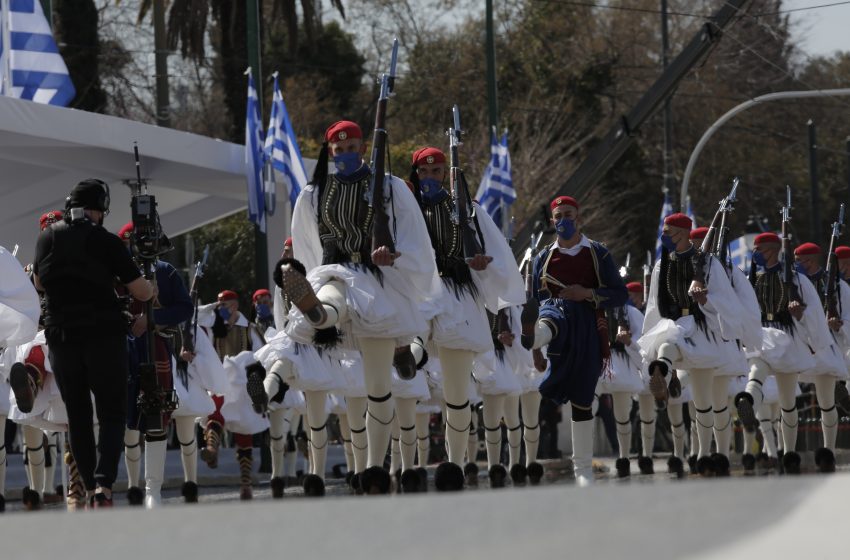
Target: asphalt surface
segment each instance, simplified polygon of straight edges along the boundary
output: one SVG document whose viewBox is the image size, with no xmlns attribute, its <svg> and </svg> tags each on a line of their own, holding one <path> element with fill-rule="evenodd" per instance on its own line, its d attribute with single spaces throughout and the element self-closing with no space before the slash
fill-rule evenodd
<svg viewBox="0 0 850 560">
<path fill-rule="evenodd" d="M 679 480 L 666 473 L 666 459 L 655 460 L 656 475 L 615 478 L 612 459 L 600 460 L 596 486 L 579 489 L 572 484 L 568 461 L 547 462 L 547 478 L 540 487 L 489 489 L 483 463 L 479 487 L 454 494 L 439 494 L 433 491 L 433 477 L 427 494 L 376 497 L 352 496 L 343 480 L 328 479 L 325 499 L 306 499 L 298 486 L 288 488 L 284 500 L 272 500 L 267 482 L 256 484 L 253 502 L 239 502 L 237 485 L 220 476 L 221 484 L 202 485 L 199 505 L 184 505 L 176 487 L 164 492 L 164 507 L 155 512 L 128 507 L 119 493 L 114 510 L 67 513 L 60 504 L 38 512 L 23 512 L 15 502 L 0 523 L 0 546 L 4 558 L 54 557 L 73 558 L 254 558 L 275 554 L 312 559 L 343 555 L 348 558 L 564 558 L 578 554 L 601 558 L 759 558 L 781 552 L 783 557 L 832 558 L 844 550 L 846 518 L 841 497 L 850 495 L 850 472 L 843 465 L 835 475 L 745 476 L 734 462 L 732 478 L 704 479 L 692 475 Z M 811 456 L 804 461 L 811 471 Z"/>
</svg>

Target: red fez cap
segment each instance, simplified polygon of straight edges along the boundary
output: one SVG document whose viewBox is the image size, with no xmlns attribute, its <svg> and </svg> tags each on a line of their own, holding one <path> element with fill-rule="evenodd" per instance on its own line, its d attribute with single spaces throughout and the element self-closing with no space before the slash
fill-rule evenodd
<svg viewBox="0 0 850 560">
<path fill-rule="evenodd" d="M 238 294 L 231 290 L 222 290 L 218 295 L 218 300 L 221 301 L 238 300 Z"/>
<path fill-rule="evenodd" d="M 331 143 L 335 143 L 341 140 L 345 140 L 351 138 L 361 138 L 363 137 L 361 129 L 357 124 L 351 121 L 343 120 L 334 123 L 325 131 L 325 141 Z"/>
<path fill-rule="evenodd" d="M 781 238 L 776 233 L 770 232 L 766 232 L 759 234 L 755 237 L 754 242 L 756 245 L 763 244 L 768 244 L 772 243 L 777 244 L 781 244 Z"/>
<path fill-rule="evenodd" d="M 816 255 L 821 254 L 821 248 L 815 243 L 808 242 L 800 245 L 796 248 L 794 252 L 795 256 Z"/>
<path fill-rule="evenodd" d="M 692 222 L 691 218 L 686 215 L 682 213 L 676 213 L 669 215 L 665 218 L 664 223 L 671 226 L 685 229 L 690 230 L 692 226 Z"/>
<path fill-rule="evenodd" d="M 447 159 L 443 151 L 433 147 L 424 147 L 415 151 L 412 156 L 412 165 L 416 166 L 424 164 L 432 164 L 445 163 Z"/>
<path fill-rule="evenodd" d="M 574 208 L 579 209 L 579 205 L 575 198 L 568 196 L 559 196 L 554 199 L 550 204 L 550 208 L 553 212 L 558 206 L 567 205 L 573 206 Z"/>
<path fill-rule="evenodd" d="M 703 227 L 699 227 L 692 230 L 689 235 L 690 240 L 703 240 L 707 235 L 709 228 L 704 226 Z"/>
<path fill-rule="evenodd" d="M 252 297 L 252 301 L 255 302 L 257 301 L 259 297 L 266 296 L 267 296 L 271 297 L 271 293 L 266 289 L 259 289 L 254 292 L 254 293 Z"/>
<path fill-rule="evenodd" d="M 842 260 L 850 258 L 850 247 L 846 246 L 840 246 L 835 248 L 835 252 L 837 259 Z"/>
<path fill-rule="evenodd" d="M 53 210 L 45 213 L 41 215 L 39 222 L 41 231 L 42 229 L 43 231 L 46 227 L 63 219 L 64 214 L 62 210 Z"/>
<path fill-rule="evenodd" d="M 285 240 L 284 247 L 292 247 L 293 243 L 292 237 L 289 237 Z"/>
<path fill-rule="evenodd" d="M 130 240 L 132 236 L 134 229 L 134 225 L 131 221 L 122 227 L 118 232 L 117 236 L 123 240 Z"/>
<path fill-rule="evenodd" d="M 643 285 L 639 282 L 630 282 L 626 284 L 626 287 L 628 292 L 639 293 L 643 293 Z"/>
</svg>

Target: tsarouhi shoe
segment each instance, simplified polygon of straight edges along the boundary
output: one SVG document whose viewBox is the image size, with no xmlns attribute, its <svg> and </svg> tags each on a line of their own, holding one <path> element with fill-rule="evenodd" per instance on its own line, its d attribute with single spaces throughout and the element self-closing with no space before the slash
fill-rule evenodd
<svg viewBox="0 0 850 560">
<path fill-rule="evenodd" d="M 738 416 L 742 423 L 746 431 L 751 433 L 755 431 L 759 424 L 754 411 L 754 401 L 751 394 L 744 392 L 740 392 L 734 397 L 734 402 L 737 410 Z"/>
<path fill-rule="evenodd" d="M 303 486 L 305 496 L 312 497 L 321 497 L 325 495 L 325 484 L 320 476 L 313 474 L 309 474 L 304 477 Z"/>
<path fill-rule="evenodd" d="M 507 472 L 503 465 L 496 465 L 492 466 L 489 470 L 489 479 L 491 488 L 505 488 L 505 481 L 507 477 Z"/>
<path fill-rule="evenodd" d="M 654 474 L 654 465 L 653 461 L 651 457 L 643 456 L 638 456 L 638 466 L 641 474 L 646 475 L 650 475 Z"/>
<path fill-rule="evenodd" d="M 127 489 L 127 500 L 129 505 L 138 506 L 143 505 L 144 501 L 144 493 L 140 487 L 134 486 Z"/>
<path fill-rule="evenodd" d="M 324 308 L 304 273 L 294 265 L 295 259 L 282 259 L 279 263 L 281 274 L 281 289 L 287 297 L 301 312 L 310 324 L 314 326 L 320 325 L 327 320 L 327 313 Z"/>
<path fill-rule="evenodd" d="M 713 477 L 716 475 L 714 462 L 710 456 L 705 456 L 697 459 L 697 473 L 704 477 Z"/>
<path fill-rule="evenodd" d="M 435 486 L 437 490 L 442 492 L 451 491 L 459 491 L 463 489 L 464 481 L 464 472 L 459 465 L 449 462 L 444 462 L 437 467 L 435 473 Z"/>
<path fill-rule="evenodd" d="M 360 484 L 364 494 L 371 495 L 380 495 L 389 494 L 391 485 L 391 478 L 389 473 L 383 468 L 379 466 L 374 466 L 368 468 L 361 473 L 360 480 Z"/>
<path fill-rule="evenodd" d="M 783 455 L 781 460 L 784 473 L 791 475 L 797 475 L 801 474 L 801 458 L 799 454 L 793 451 L 789 451 Z"/>
<path fill-rule="evenodd" d="M 756 460 L 755 456 L 749 453 L 743 454 L 741 459 L 742 463 L 745 473 L 750 473 L 754 471 L 756 464 Z"/>
<path fill-rule="evenodd" d="M 630 462 L 628 458 L 618 458 L 615 464 L 617 472 L 617 476 L 620 478 L 625 478 L 630 476 Z"/>
<path fill-rule="evenodd" d="M 272 495 L 272 497 L 278 499 L 283 498 L 284 495 L 285 483 L 284 479 L 280 477 L 275 477 L 270 480 L 270 484 Z"/>
<path fill-rule="evenodd" d="M 682 460 L 674 455 L 672 455 L 668 460 L 667 464 L 668 466 L 668 472 L 671 474 L 675 474 L 679 478 L 684 478 L 684 465 Z"/>
<path fill-rule="evenodd" d="M 183 496 L 185 503 L 198 503 L 198 484 L 192 481 L 187 481 L 183 483 L 181 490 L 181 495 Z"/>
<path fill-rule="evenodd" d="M 661 360 L 653 360 L 649 366 L 650 376 L 649 387 L 651 392 L 657 403 L 666 403 L 669 396 L 669 392 L 668 383 L 664 380 L 668 373 L 668 368 L 667 363 Z"/>
<path fill-rule="evenodd" d="M 474 487 L 478 487 L 478 474 L 479 470 L 477 464 L 473 462 L 469 462 L 464 466 L 463 471 L 464 476 L 467 486 Z"/>
<path fill-rule="evenodd" d="M 720 477 L 726 477 L 730 476 L 730 463 L 728 458 L 726 455 L 719 453 L 715 453 L 710 456 L 714 465 L 715 476 Z"/>
<path fill-rule="evenodd" d="M 544 473 L 544 468 L 540 463 L 536 462 L 532 462 L 527 465 L 527 470 L 529 479 L 529 483 L 533 486 L 539 485 L 543 477 Z"/>
<path fill-rule="evenodd" d="M 400 478 L 400 488 L 403 493 L 417 493 L 421 492 L 421 478 L 419 473 L 414 469 L 408 469 L 403 471 Z"/>
<path fill-rule="evenodd" d="M 527 481 L 528 473 L 526 466 L 521 464 L 514 464 L 510 470 L 510 474 L 513 485 L 517 487 L 521 486 L 525 486 Z"/>
<path fill-rule="evenodd" d="M 834 473 L 836 469 L 836 462 L 834 452 L 828 448 L 823 447 L 816 450 L 814 456 L 815 463 L 819 473 Z"/>
<path fill-rule="evenodd" d="M 415 377 L 417 369 L 417 363 L 409 345 L 406 345 L 401 347 L 396 348 L 394 353 L 393 364 L 399 376 L 403 380 L 410 380 Z"/>
</svg>

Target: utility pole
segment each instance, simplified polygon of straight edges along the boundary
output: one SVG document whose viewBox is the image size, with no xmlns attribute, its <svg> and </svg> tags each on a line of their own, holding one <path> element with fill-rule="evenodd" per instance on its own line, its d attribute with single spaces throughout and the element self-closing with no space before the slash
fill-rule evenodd
<svg viewBox="0 0 850 560">
<path fill-rule="evenodd" d="M 673 183 L 672 160 L 672 128 L 671 105 L 671 96 L 664 101 L 663 112 L 663 156 L 662 179 L 663 183 L 662 190 L 671 197 L 671 205 L 675 207 L 674 199 L 675 189 Z M 667 0 L 661 0 L 661 28 L 662 50 L 662 66 L 665 71 L 669 63 L 668 9 Z M 687 211 L 686 205 L 687 201 L 683 198 L 680 202 L 682 211 Z"/>
<path fill-rule="evenodd" d="M 817 150 L 816 127 L 812 120 L 807 121 L 808 135 L 809 159 L 810 185 L 810 218 L 811 222 L 810 229 L 812 240 L 817 243 L 821 243 L 820 210 L 819 190 L 817 168 Z"/>
<path fill-rule="evenodd" d="M 260 8 L 259 0 L 247 0 L 247 47 L 248 57 L 257 91 L 260 123 L 263 123 L 263 88 L 264 84 L 262 76 L 261 57 Z M 268 244 L 266 235 L 255 223 L 254 227 L 255 255 L 255 279 L 256 287 L 266 287 L 269 280 L 268 257 Z"/>
<path fill-rule="evenodd" d="M 155 60 L 156 108 L 156 121 L 158 127 L 170 127 L 170 110 L 168 68 L 168 54 L 166 35 L 165 12 L 165 0 L 153 0 L 153 9 L 155 50 Z"/>
<path fill-rule="evenodd" d="M 498 131 L 498 107 L 495 56 L 495 43 L 493 13 L 493 0 L 486 0 L 486 44 L 487 82 L 488 100 L 489 122 L 491 130 Z"/>
</svg>

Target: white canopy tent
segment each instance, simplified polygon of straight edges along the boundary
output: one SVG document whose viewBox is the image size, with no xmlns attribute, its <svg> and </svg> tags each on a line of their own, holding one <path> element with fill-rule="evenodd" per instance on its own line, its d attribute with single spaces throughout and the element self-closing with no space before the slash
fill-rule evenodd
<svg viewBox="0 0 850 560">
<path fill-rule="evenodd" d="M 193 134 L 109 116 L 46 105 L 0 96 L 0 244 L 10 249 L 17 243 L 20 247 L 18 256 L 23 263 L 32 260 L 38 229 L 38 218 L 45 211 L 64 208 L 65 197 L 77 182 L 88 177 L 100 178 L 111 185 L 111 212 L 104 225 L 114 232 L 130 219 L 130 190 L 124 181 L 135 180 L 133 142 L 138 142 L 143 176 L 147 181 L 150 194 L 156 195 L 163 228 L 172 237 L 246 208 L 246 189 L 243 146 Z M 268 222 L 270 264 L 275 262 L 288 232 L 288 201 L 283 193 L 279 195 L 278 211 Z"/>
</svg>

